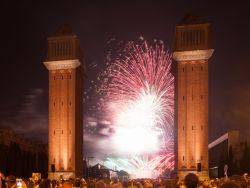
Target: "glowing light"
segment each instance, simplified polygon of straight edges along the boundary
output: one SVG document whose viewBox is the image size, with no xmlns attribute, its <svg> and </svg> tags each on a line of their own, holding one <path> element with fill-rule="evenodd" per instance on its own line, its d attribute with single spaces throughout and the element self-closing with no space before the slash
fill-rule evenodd
<svg viewBox="0 0 250 188">
<path fill-rule="evenodd" d="M 157 151 L 159 149 L 158 142 L 157 138 L 158 134 L 157 132 L 149 132 L 151 131 L 146 129 L 140 128 L 128 129 L 122 128 L 118 128 L 118 129 L 114 137 L 114 143 L 116 147 L 117 150 L 121 153 L 123 152 L 127 154 L 141 153 Z"/>
<path fill-rule="evenodd" d="M 154 92 L 154 94 L 148 93 L 141 93 L 143 94 L 139 94 L 138 98 L 136 100 L 132 101 L 127 101 L 127 104 L 125 104 L 124 109 L 117 114 L 117 117 L 116 121 L 118 125 L 134 127 L 145 127 L 147 128 L 152 127 L 157 124 L 158 117 L 157 117 L 161 112 L 162 111 L 161 107 L 161 103 L 158 101 L 157 96 Z"/>
</svg>

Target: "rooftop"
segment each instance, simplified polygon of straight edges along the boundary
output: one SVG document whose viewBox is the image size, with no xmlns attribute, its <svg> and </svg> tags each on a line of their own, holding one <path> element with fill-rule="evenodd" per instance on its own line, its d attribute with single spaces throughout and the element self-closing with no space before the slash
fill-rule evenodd
<svg viewBox="0 0 250 188">
<path fill-rule="evenodd" d="M 187 13 L 181 21 L 180 21 L 178 25 L 187 25 L 200 24 L 204 24 L 208 22 L 204 19 L 196 15 L 189 13 L 188 14 Z"/>
</svg>

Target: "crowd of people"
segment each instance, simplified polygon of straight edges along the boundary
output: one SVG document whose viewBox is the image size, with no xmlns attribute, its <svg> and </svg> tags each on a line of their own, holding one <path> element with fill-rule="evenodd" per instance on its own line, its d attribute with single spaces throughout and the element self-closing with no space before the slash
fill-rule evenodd
<svg viewBox="0 0 250 188">
<path fill-rule="evenodd" d="M 54 180 L 44 179 L 34 180 L 31 178 L 27 180 L 25 179 L 17 179 L 12 175 L 6 177 L 0 172 L 0 188 L 77 188 L 137 188 L 196 188 L 250 188 L 250 178 L 247 173 L 242 176 L 235 176 L 222 178 L 210 179 L 205 179 L 201 180 L 194 173 L 190 173 L 182 180 L 177 179 L 179 178 L 173 179 L 130 179 L 121 181 L 117 178 L 107 179 L 89 179 L 89 180 L 74 178 L 67 180 Z"/>
</svg>

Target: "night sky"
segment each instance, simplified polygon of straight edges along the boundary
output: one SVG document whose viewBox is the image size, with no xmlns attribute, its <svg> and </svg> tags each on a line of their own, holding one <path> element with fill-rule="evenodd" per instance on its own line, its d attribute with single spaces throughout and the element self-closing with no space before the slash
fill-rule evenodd
<svg viewBox="0 0 250 188">
<path fill-rule="evenodd" d="M 0 95 L 0 127 L 9 127 L 20 133 L 46 142 L 47 137 L 48 99 L 48 73 L 43 63 L 46 57 L 47 49 L 47 37 L 55 34 L 65 24 L 69 24 L 74 32 L 78 35 L 82 47 L 84 51 L 88 77 L 86 81 L 86 89 L 92 85 L 91 81 L 96 79 L 96 73 L 98 69 L 92 69 L 90 65 L 96 64 L 101 69 L 108 51 L 107 43 L 112 39 L 119 41 L 137 40 L 141 36 L 151 43 L 155 38 L 164 41 L 165 46 L 171 49 L 172 45 L 175 27 L 187 13 L 192 13 L 205 19 L 211 23 L 211 29 L 212 47 L 216 50 L 209 63 L 209 140 L 211 141 L 225 133 L 227 130 L 238 129 L 244 132 L 250 129 L 250 78 L 249 74 L 250 66 L 249 56 L 250 52 L 250 13 L 247 1 L 189 1 L 185 0 L 179 1 L 110 1 L 106 0 L 98 3 L 94 1 L 82 1 L 82 3 L 57 1 L 46 3 L 42 1 L 35 1 L 27 3 L 22 1 L 12 1 L 1 6 L 1 16 L 2 20 L 1 27 L 1 51 L 2 55 L 0 81 L 1 90 Z M 96 119 L 95 114 L 88 111 L 93 103 L 86 100 L 86 117 Z"/>
</svg>

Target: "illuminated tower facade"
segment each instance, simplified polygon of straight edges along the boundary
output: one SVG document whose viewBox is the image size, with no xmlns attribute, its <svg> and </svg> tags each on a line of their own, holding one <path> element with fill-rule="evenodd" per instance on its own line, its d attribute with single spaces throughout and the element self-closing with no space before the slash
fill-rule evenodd
<svg viewBox="0 0 250 188">
<path fill-rule="evenodd" d="M 68 178 L 72 176 L 82 177 L 83 173 L 83 84 L 84 66 L 82 58 L 82 53 L 77 36 L 66 29 L 63 29 L 58 35 L 48 38 L 48 53 L 46 61 L 44 63 L 49 72 L 49 109 L 48 142 L 48 178 L 55 179 L 61 176 L 64 178 Z"/>
<path fill-rule="evenodd" d="M 193 16 L 188 15 L 183 20 L 176 28 L 175 31 L 174 50 L 173 57 L 176 62 L 176 107 L 176 116 L 175 120 L 176 124 L 178 141 L 177 150 L 177 164 L 178 176 L 182 178 L 189 172 L 196 173 L 200 176 L 208 176 L 208 60 L 212 55 L 214 50 L 210 48 L 209 39 L 209 23 L 204 22 Z"/>
</svg>

